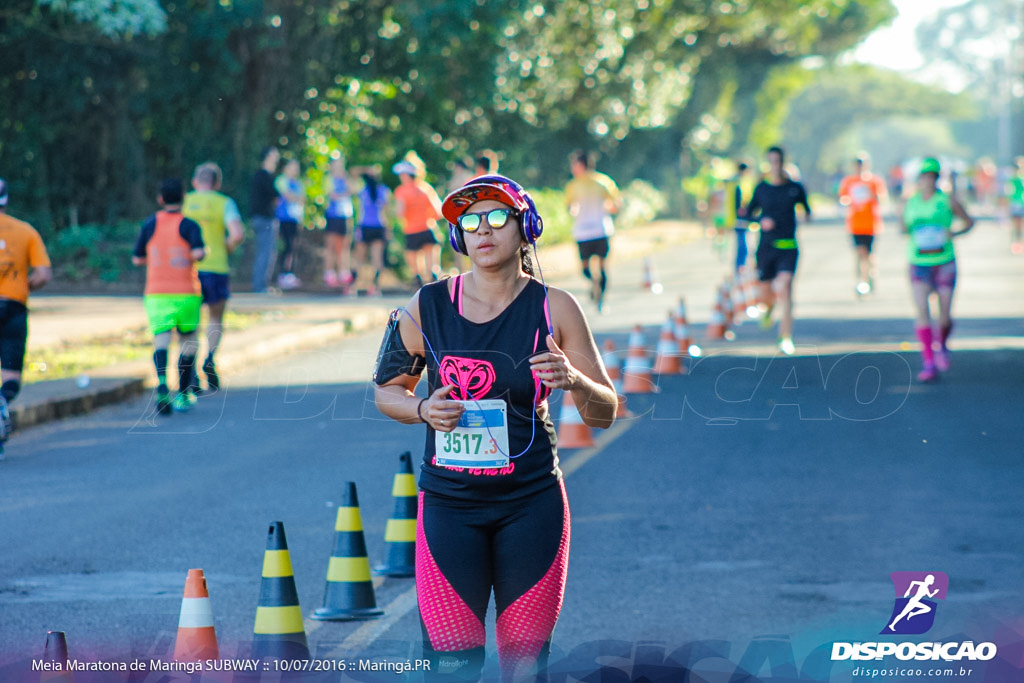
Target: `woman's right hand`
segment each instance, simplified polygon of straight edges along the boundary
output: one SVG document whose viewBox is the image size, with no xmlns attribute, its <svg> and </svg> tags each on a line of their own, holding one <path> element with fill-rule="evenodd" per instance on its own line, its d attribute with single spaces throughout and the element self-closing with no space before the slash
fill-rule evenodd
<svg viewBox="0 0 1024 683">
<path fill-rule="evenodd" d="M 446 385 L 437 389 L 420 407 L 421 416 L 434 430 L 442 432 L 451 432 L 456 428 L 459 418 L 465 410 L 464 404 L 458 401 L 447 399 L 456 386 Z"/>
</svg>

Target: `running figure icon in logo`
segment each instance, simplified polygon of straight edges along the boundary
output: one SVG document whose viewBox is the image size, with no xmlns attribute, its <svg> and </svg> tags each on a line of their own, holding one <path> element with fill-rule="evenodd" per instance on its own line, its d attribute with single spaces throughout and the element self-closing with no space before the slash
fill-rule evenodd
<svg viewBox="0 0 1024 683">
<path fill-rule="evenodd" d="M 891 576 L 897 596 L 890 621 L 881 634 L 923 634 L 933 626 L 937 603 L 929 598 L 945 599 L 948 588 L 948 576 L 942 572 L 893 572 Z M 914 617 L 923 617 L 913 621 Z"/>
</svg>

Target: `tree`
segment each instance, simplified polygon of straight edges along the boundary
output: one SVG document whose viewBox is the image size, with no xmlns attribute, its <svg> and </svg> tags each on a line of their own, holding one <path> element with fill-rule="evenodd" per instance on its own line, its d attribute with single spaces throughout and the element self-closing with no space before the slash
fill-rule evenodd
<svg viewBox="0 0 1024 683">
<path fill-rule="evenodd" d="M 152 209 L 155 182 L 166 175 L 186 176 L 195 164 L 212 158 L 225 168 L 225 189 L 243 201 L 259 147 L 273 143 L 310 164 L 319 164 L 335 148 L 343 149 L 352 162 L 389 162 L 415 148 L 440 181 L 454 156 L 488 147 L 503 151 L 505 169 L 537 186 L 563 183 L 567 153 L 575 147 L 598 148 L 605 154 L 605 169 L 624 180 L 639 176 L 677 187 L 681 162 L 708 153 L 743 148 L 754 121 L 785 102 L 789 92 L 773 74 L 808 55 L 832 56 L 854 43 L 893 13 L 889 0 L 595 0 L 511 0 L 503 3 L 457 0 L 167 0 L 11 0 L 0 13 L 0 98 L 8 104 L 0 116 L 0 163 L 21 200 L 48 224 L 135 219 Z M 773 102 L 758 99 L 766 83 L 778 97 Z"/>
<path fill-rule="evenodd" d="M 895 72 L 863 65 L 818 69 L 809 85 L 791 102 L 789 115 L 784 126 L 782 139 L 787 146 L 789 158 L 800 165 L 810 184 L 825 188 L 824 178 L 838 168 L 846 166 L 854 151 L 843 146 L 844 136 L 858 125 L 878 123 L 891 119 L 941 117 L 948 120 L 973 116 L 975 110 L 970 98 L 910 80 Z M 890 145 L 888 150 L 880 147 L 876 155 L 878 163 L 885 163 L 888 152 L 895 152 L 896 148 Z"/>
</svg>

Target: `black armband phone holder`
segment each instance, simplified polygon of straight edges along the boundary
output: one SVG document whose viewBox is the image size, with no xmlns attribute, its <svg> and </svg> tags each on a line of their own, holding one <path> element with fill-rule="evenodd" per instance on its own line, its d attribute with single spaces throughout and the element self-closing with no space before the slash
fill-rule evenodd
<svg viewBox="0 0 1024 683">
<path fill-rule="evenodd" d="M 373 375 L 374 383 L 381 386 L 401 375 L 419 376 L 426 365 L 424 357 L 410 354 L 404 345 L 399 328 L 399 319 L 403 309 L 396 309 L 391 313 L 378 355 Z"/>
</svg>

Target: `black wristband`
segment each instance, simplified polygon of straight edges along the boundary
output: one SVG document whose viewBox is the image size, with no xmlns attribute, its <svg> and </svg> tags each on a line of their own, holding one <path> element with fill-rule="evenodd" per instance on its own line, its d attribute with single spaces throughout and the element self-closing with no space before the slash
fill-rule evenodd
<svg viewBox="0 0 1024 683">
<path fill-rule="evenodd" d="M 417 406 L 417 415 L 421 422 L 426 423 L 428 422 L 422 415 L 420 411 L 423 403 L 428 399 L 424 398 L 420 400 Z"/>
</svg>

